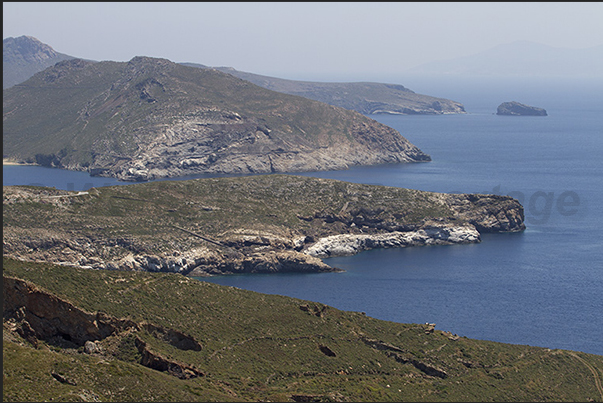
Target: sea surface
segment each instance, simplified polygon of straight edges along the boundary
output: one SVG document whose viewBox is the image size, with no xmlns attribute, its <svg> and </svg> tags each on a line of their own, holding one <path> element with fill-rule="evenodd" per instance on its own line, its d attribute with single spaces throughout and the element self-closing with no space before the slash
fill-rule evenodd
<svg viewBox="0 0 603 403">
<path fill-rule="evenodd" d="M 346 270 L 342 273 L 217 276 L 200 280 L 271 294 L 277 294 L 324 303 L 342 310 L 361 311 L 374 318 L 405 323 L 436 323 L 436 328 L 471 338 L 603 354 L 603 83 L 589 80 L 471 80 L 394 78 L 386 82 L 401 83 L 416 92 L 455 100 L 465 104 L 466 115 L 424 116 L 379 115 L 370 117 L 392 127 L 432 157 L 432 162 L 354 168 L 343 171 L 296 173 L 302 175 L 439 192 L 490 193 L 514 196 L 524 205 L 527 229 L 520 233 L 483 235 L 480 244 L 370 250 L 353 256 L 324 259 L 326 263 Z M 91 187 L 131 184 L 105 178 L 93 178 L 84 173 L 30 166 L 3 166 L 3 185 L 34 184 L 73 190 L 86 190 Z M 547 117 L 509 117 L 496 115 L 496 106 L 505 101 L 515 101 L 547 109 Z"/>
</svg>

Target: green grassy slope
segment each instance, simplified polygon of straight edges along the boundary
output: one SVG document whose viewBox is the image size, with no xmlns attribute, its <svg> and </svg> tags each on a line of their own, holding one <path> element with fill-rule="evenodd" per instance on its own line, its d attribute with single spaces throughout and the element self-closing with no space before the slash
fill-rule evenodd
<svg viewBox="0 0 603 403">
<path fill-rule="evenodd" d="M 275 295 L 268 295 L 203 282 L 171 274 L 85 270 L 3 259 L 3 276 L 23 279 L 87 312 L 101 311 L 110 316 L 180 331 L 195 339 L 203 347 L 198 351 L 180 349 L 144 329 L 113 334 L 99 341 L 103 353 L 85 354 L 82 347 L 57 340 L 39 341 L 37 349 L 9 329 L 19 321 L 15 314 L 4 312 L 4 360 L 3 397 L 5 401 L 81 401 L 95 398 L 100 401 L 524 401 L 602 401 L 603 356 L 462 338 L 419 324 L 403 324 L 377 320 L 356 312 L 345 312 L 318 303 Z M 136 337 L 143 340 L 157 353 L 171 360 L 189 365 L 202 371 L 203 376 L 183 379 L 140 365 L 141 356 L 135 346 Z"/>
</svg>

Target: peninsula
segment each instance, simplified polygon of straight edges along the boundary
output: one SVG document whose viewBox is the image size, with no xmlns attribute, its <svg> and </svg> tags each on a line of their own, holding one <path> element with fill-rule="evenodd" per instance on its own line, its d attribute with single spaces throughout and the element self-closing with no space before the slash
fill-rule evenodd
<svg viewBox="0 0 603 403">
<path fill-rule="evenodd" d="M 293 95 L 297 95 L 323 102 L 335 106 L 357 111 L 366 115 L 377 114 L 412 115 L 428 115 L 461 114 L 467 113 L 461 103 L 451 100 L 417 93 L 399 84 L 368 82 L 319 82 L 290 80 L 261 75 L 240 71 L 230 67 L 212 67 L 215 69 L 251 82 L 259 86 L 275 91 Z M 185 65 L 202 68 L 211 68 L 207 66 L 191 63 L 182 63 Z"/>
<path fill-rule="evenodd" d="M 4 90 L 3 155 L 10 160 L 88 172 L 92 175 L 114 177 L 121 180 L 142 181 L 165 177 L 177 177 L 202 173 L 266 173 L 346 169 L 350 166 L 429 161 L 430 157 L 393 129 L 357 112 L 301 97 L 271 91 L 217 70 L 188 67 L 162 59 L 136 57 L 128 62 L 92 62 L 76 59 L 63 61 L 35 75 L 25 82 Z"/>
<path fill-rule="evenodd" d="M 190 276 L 245 273 L 314 272 L 340 270 L 323 263 L 322 257 L 354 254 L 363 250 L 377 248 L 476 243 L 483 232 L 516 232 L 525 229 L 523 208 L 518 201 L 507 196 L 435 193 L 384 186 L 357 184 L 339 181 L 281 174 L 179 181 L 162 181 L 122 186 L 102 187 L 79 193 L 41 187 L 7 186 L 3 188 L 3 229 L 4 255 L 16 259 L 54 263 L 87 268 L 179 273 Z"/>
</svg>

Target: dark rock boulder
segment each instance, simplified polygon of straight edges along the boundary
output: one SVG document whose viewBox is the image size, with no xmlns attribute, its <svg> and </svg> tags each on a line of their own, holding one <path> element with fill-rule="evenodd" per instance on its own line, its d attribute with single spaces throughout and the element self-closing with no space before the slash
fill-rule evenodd
<svg viewBox="0 0 603 403">
<path fill-rule="evenodd" d="M 497 111 L 497 115 L 514 116 L 547 116 L 547 113 L 545 109 L 526 105 L 520 103 L 515 101 L 510 102 L 505 102 L 498 106 Z"/>
</svg>

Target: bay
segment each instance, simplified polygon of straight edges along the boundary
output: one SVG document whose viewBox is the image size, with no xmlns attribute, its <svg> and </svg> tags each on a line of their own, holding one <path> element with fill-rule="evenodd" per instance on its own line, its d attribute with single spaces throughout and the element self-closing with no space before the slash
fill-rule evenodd
<svg viewBox="0 0 603 403">
<path fill-rule="evenodd" d="M 362 311 L 375 318 L 406 323 L 436 323 L 436 328 L 473 338 L 509 343 L 568 349 L 603 355 L 603 217 L 603 84 L 584 80 L 552 81 L 544 80 L 520 80 L 428 81 L 426 89 L 408 85 L 419 93 L 437 94 L 437 87 L 447 90 L 441 96 L 462 102 L 469 114 L 441 116 L 370 116 L 394 128 L 433 158 L 427 163 L 358 167 L 343 171 L 305 173 L 311 176 L 440 192 L 491 193 L 515 196 L 524 205 L 527 229 L 522 234 L 484 234 L 481 244 L 425 247 L 366 251 L 354 256 L 324 259 L 326 263 L 347 270 L 341 273 L 217 277 L 203 280 L 261 292 L 279 294 L 320 302 L 345 310 Z M 547 109 L 548 117 L 509 117 L 495 115 L 499 103 L 512 100 Z"/>
<path fill-rule="evenodd" d="M 371 117 L 394 128 L 433 158 L 427 163 L 357 167 L 342 171 L 295 173 L 303 175 L 440 192 L 487 193 L 510 195 L 521 201 L 525 209 L 527 230 L 516 234 L 485 234 L 480 244 L 422 247 L 366 251 L 354 256 L 324 259 L 327 264 L 345 269 L 343 273 L 220 276 L 200 280 L 266 293 L 283 295 L 324 303 L 343 310 L 362 311 L 375 318 L 406 323 L 436 323 L 436 328 L 468 337 L 510 343 L 576 350 L 603 355 L 603 214 L 603 83 L 580 80 L 553 82 L 549 80 L 514 81 L 472 80 L 417 80 L 398 80 L 417 92 L 453 99 L 463 103 L 468 111 L 466 115 L 429 116 L 402 116 L 380 115 Z M 86 187 L 130 184 L 106 178 L 92 178 L 85 173 L 38 167 L 3 166 L 3 184 L 36 184 L 70 190 L 87 190 Z M 549 117 L 508 117 L 495 115 L 497 104 L 512 100 L 545 108 Z"/>
</svg>

